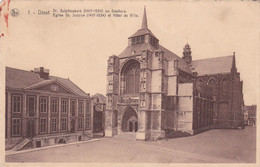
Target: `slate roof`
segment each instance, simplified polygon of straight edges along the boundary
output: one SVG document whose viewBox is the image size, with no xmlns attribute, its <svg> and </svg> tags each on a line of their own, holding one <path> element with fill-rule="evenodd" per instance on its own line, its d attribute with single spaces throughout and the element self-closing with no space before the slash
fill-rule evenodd
<svg viewBox="0 0 260 167">
<path fill-rule="evenodd" d="M 53 82 L 57 82 L 61 84 L 61 85 L 75 93 L 80 96 L 85 96 L 89 97 L 89 94 L 87 94 L 82 90 L 75 84 L 71 81 L 68 79 L 53 76 L 49 76 L 49 79 L 45 80 L 43 79 L 36 73 L 29 71 L 22 70 L 9 67 L 6 67 L 6 88 L 23 89 L 33 88 L 42 86 L 47 84 L 51 84 Z"/>
<path fill-rule="evenodd" d="M 21 89 L 29 86 L 36 83 L 43 81 L 45 79 L 40 78 L 38 74 L 28 71 L 18 69 L 7 67 L 6 68 L 6 87 L 9 88 Z"/>
<path fill-rule="evenodd" d="M 156 38 L 154 34 L 147 28 L 143 29 L 140 29 L 135 33 L 131 36 L 128 38 L 130 38 L 143 35 L 147 34 L 151 34 L 152 36 Z"/>
<path fill-rule="evenodd" d="M 105 105 L 106 101 L 106 97 L 102 94 L 97 93 L 91 97 L 98 97 L 99 99 L 99 103 L 104 103 Z"/>
<path fill-rule="evenodd" d="M 178 68 L 182 70 L 183 71 L 188 72 L 186 73 L 191 73 L 191 71 L 190 67 L 186 62 L 185 60 L 178 56 L 174 53 L 160 45 L 159 44 L 159 48 L 164 52 L 164 58 L 165 56 L 166 60 L 170 61 L 168 60 L 178 60 Z"/>
<path fill-rule="evenodd" d="M 119 55 L 120 58 L 122 58 L 131 56 L 133 51 L 135 51 L 135 55 L 139 55 L 143 52 L 142 51 L 147 49 L 150 50 L 155 50 L 156 48 L 151 45 L 147 43 L 139 43 L 141 44 L 137 44 L 135 45 L 129 46 L 120 54 Z"/>
<path fill-rule="evenodd" d="M 135 51 L 135 55 L 141 55 L 142 51 L 147 49 L 152 51 L 157 50 L 159 50 L 148 43 L 140 43 L 142 44 L 138 44 L 130 46 L 129 46 L 120 54 L 119 55 L 120 58 L 123 58 L 131 56 L 133 51 Z M 164 56 L 166 60 L 178 60 L 178 64 L 180 69 L 186 72 L 191 73 L 190 67 L 189 66 L 185 61 L 185 60 L 181 58 L 174 53 L 163 47 L 164 46 L 159 45 L 159 49 L 161 50 L 164 52 Z"/>
<path fill-rule="evenodd" d="M 234 56 L 232 55 L 233 56 L 228 56 L 211 58 L 198 60 L 192 61 L 192 65 L 194 68 L 194 72 L 197 72 L 198 74 L 198 76 L 209 75 L 218 74 L 229 73 L 231 72 Z"/>
</svg>

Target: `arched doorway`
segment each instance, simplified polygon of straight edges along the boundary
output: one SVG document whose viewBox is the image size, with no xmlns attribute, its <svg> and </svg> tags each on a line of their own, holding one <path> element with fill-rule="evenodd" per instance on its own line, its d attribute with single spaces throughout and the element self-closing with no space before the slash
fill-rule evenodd
<svg viewBox="0 0 260 167">
<path fill-rule="evenodd" d="M 125 132 L 136 132 L 138 129 L 138 119 L 137 114 L 133 108 L 132 107 L 128 107 L 124 113 L 123 115 L 122 122 L 122 131 Z"/>
</svg>

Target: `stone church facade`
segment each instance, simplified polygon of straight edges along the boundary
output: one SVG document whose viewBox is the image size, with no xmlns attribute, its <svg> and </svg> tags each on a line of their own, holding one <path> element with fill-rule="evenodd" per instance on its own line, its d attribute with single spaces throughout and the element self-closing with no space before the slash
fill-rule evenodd
<svg viewBox="0 0 260 167">
<path fill-rule="evenodd" d="M 186 132 L 192 134 L 212 128 L 235 128 L 242 127 L 243 119 L 243 115 L 242 111 L 243 103 L 242 82 L 236 68 L 235 59 L 235 55 L 192 61 L 191 49 L 188 43 L 184 46 L 182 58 L 160 45 L 159 40 L 148 28 L 145 8 L 144 11 L 142 27 L 134 34 L 128 38 L 128 45 L 124 51 L 118 56 L 110 56 L 108 60 L 107 79 L 107 104 L 105 114 L 105 136 L 113 136 L 125 132 L 136 132 L 136 140 L 156 140 L 165 137 L 165 131 L 170 130 Z"/>
</svg>

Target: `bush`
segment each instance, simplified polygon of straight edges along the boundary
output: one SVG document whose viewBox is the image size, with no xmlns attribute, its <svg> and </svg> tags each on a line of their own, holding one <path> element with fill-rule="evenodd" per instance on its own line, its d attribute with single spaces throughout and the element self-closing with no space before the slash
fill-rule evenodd
<svg viewBox="0 0 260 167">
<path fill-rule="evenodd" d="M 176 131 L 172 129 L 166 129 L 165 132 L 165 138 L 173 138 L 184 137 L 191 136 L 191 134 L 187 133 L 188 132 Z"/>
</svg>

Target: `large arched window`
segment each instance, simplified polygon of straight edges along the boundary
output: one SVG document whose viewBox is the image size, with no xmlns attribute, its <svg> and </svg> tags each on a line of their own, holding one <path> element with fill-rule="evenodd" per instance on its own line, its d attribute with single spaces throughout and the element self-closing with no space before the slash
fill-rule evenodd
<svg viewBox="0 0 260 167">
<path fill-rule="evenodd" d="M 140 64 L 138 61 L 134 60 L 130 60 L 130 61 L 126 63 L 122 69 L 121 74 L 121 86 L 122 94 L 137 94 L 139 93 L 140 77 Z"/>
<path fill-rule="evenodd" d="M 212 91 L 213 96 L 217 95 L 216 94 L 216 80 L 214 78 L 210 78 L 207 83 L 207 84 L 210 88 Z"/>
</svg>

